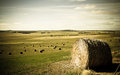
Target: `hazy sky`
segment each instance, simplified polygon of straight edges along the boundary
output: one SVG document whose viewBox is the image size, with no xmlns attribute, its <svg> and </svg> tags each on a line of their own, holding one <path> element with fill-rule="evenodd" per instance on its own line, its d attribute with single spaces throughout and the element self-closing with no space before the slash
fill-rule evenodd
<svg viewBox="0 0 120 75">
<path fill-rule="evenodd" d="M 0 0 L 0 30 L 57 30 L 66 29 L 83 30 L 120 30 L 120 0 Z"/>
</svg>

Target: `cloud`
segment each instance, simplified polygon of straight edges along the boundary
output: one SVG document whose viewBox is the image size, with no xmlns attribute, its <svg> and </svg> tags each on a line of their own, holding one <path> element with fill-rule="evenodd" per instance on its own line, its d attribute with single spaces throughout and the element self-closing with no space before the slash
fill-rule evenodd
<svg viewBox="0 0 120 75">
<path fill-rule="evenodd" d="M 83 8 L 88 9 L 92 9 L 96 7 L 95 5 L 87 5 Z"/>
<path fill-rule="evenodd" d="M 74 1 L 80 1 L 78 2 L 87 1 L 85 0 L 71 0 Z"/>
<path fill-rule="evenodd" d="M 82 28 L 83 24 L 84 25 L 83 29 L 93 29 L 97 28 L 98 29 L 101 27 L 101 29 L 107 29 L 114 24 L 118 24 L 120 23 L 119 20 L 120 18 L 118 18 L 120 13 L 120 8 L 119 3 L 120 5 L 120 0 L 0 0 L 0 21 L 0 26 L 2 26 L 1 30 L 3 28 L 20 29 L 57 29 L 68 28 L 68 27 L 71 29 L 77 29 Z M 113 22 L 114 20 L 114 23 L 111 23 L 111 21 Z M 98 24 L 100 23 L 104 23 L 104 24 Z M 112 18 L 113 19 L 108 19 L 108 18 Z M 99 25 L 103 25 L 101 26 L 99 27 Z M 120 28 L 120 26 L 117 27 Z M 107 22 L 105 23 L 103 22 Z M 73 10 L 74 9 L 76 10 Z M 66 26 L 67 25 L 69 26 Z M 105 28 L 104 26 L 105 25 Z M 111 28 L 112 30 L 112 27 Z"/>
<path fill-rule="evenodd" d="M 8 23 L 0 23 L 0 25 L 11 25 Z"/>
<path fill-rule="evenodd" d="M 91 5 L 87 4 L 87 5 L 78 6 L 73 9 L 77 9 L 75 10 L 83 9 L 93 9 L 97 7 L 95 5 Z"/>
<path fill-rule="evenodd" d="M 105 10 L 107 11 L 103 10 L 95 10 L 93 11 L 92 12 L 92 13 L 97 14 L 103 14 L 116 15 L 120 15 L 120 10 L 113 10 L 109 11 Z"/>
<path fill-rule="evenodd" d="M 72 3 L 79 4 L 103 4 L 116 3 L 120 3 L 120 0 L 71 0 L 74 2 Z"/>
</svg>

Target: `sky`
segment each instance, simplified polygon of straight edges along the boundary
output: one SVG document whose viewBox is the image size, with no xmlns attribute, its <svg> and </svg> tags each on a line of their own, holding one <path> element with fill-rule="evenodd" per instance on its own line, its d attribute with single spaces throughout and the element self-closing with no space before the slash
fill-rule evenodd
<svg viewBox="0 0 120 75">
<path fill-rule="evenodd" d="M 0 30 L 67 30 L 89 30 L 120 30 L 120 0 L 0 0 Z"/>
</svg>

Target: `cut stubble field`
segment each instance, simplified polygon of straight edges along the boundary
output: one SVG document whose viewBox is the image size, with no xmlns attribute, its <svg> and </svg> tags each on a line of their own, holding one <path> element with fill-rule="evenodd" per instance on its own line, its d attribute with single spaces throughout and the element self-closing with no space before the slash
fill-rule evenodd
<svg viewBox="0 0 120 75">
<path fill-rule="evenodd" d="M 106 42 L 110 45 L 111 51 L 113 58 L 113 63 L 120 63 L 120 31 L 37 31 L 33 32 L 25 31 L 3 31 L 5 32 L 0 32 L 0 71 L 0 75 L 74 75 L 78 74 L 79 75 L 83 72 L 80 70 L 74 70 L 69 67 L 65 67 L 65 66 L 69 66 L 69 63 L 71 59 L 71 56 L 72 46 L 77 39 L 82 38 L 87 38 L 98 39 L 102 40 Z M 111 75 L 115 72 L 94 72 L 94 74 L 100 74 Z"/>
</svg>

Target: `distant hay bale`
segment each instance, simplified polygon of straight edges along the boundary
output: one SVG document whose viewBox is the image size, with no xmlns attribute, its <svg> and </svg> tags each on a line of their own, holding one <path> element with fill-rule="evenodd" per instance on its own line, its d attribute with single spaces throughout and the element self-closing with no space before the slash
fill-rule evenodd
<svg viewBox="0 0 120 75">
<path fill-rule="evenodd" d="M 44 53 L 42 52 L 46 50 L 43 49 L 39 51 L 41 52 L 39 53 Z"/>
<path fill-rule="evenodd" d="M 53 49 L 56 49 L 57 47 L 58 46 L 54 46 Z"/>
<path fill-rule="evenodd" d="M 38 50 L 35 49 L 34 51 L 36 52 Z"/>
<path fill-rule="evenodd" d="M 12 55 L 12 53 L 9 53 L 9 55 Z"/>
<path fill-rule="evenodd" d="M 60 47 L 59 50 L 62 50 Z"/>
<path fill-rule="evenodd" d="M 3 53 L 1 52 L 0 52 L 1 55 Z"/>
<path fill-rule="evenodd" d="M 66 43 L 62 43 L 63 47 L 65 44 Z"/>
<path fill-rule="evenodd" d="M 23 54 L 23 52 L 20 52 L 20 54 Z"/>
<path fill-rule="evenodd" d="M 72 54 L 72 58 L 71 62 L 73 66 L 79 68 L 83 69 L 92 68 L 98 67 L 106 65 L 111 65 L 112 63 L 112 57 L 110 48 L 108 44 L 107 43 L 100 40 L 90 39 L 84 38 L 80 38 L 82 39 L 77 40 L 73 46 Z"/>
<path fill-rule="evenodd" d="M 26 50 L 23 51 L 26 52 Z"/>
</svg>

